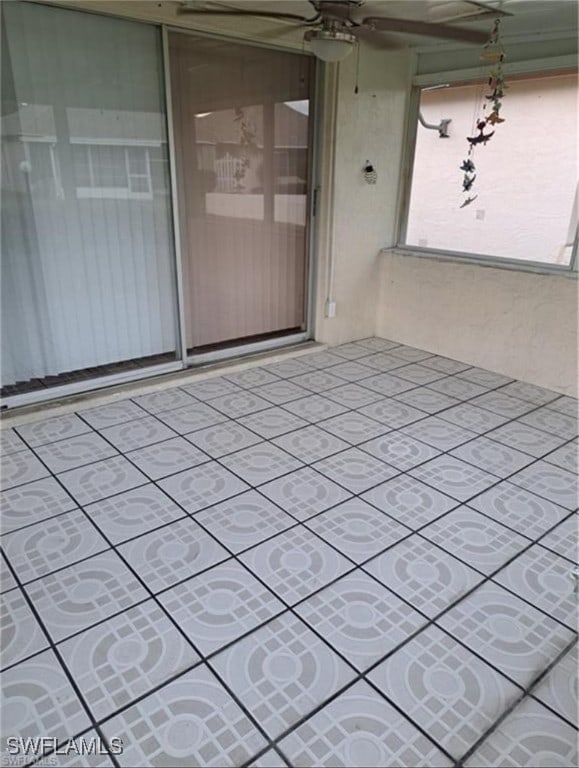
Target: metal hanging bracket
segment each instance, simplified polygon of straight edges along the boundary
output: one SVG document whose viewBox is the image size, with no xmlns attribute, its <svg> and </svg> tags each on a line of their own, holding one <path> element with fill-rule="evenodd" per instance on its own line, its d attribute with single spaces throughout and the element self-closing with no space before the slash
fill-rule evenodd
<svg viewBox="0 0 579 768">
<path fill-rule="evenodd" d="M 449 138 L 449 133 L 448 127 L 452 120 L 450 119 L 441 119 L 440 124 L 431 124 L 426 122 L 420 110 L 418 116 L 419 121 L 422 126 L 427 129 L 434 130 L 438 130 L 440 138 Z"/>
</svg>

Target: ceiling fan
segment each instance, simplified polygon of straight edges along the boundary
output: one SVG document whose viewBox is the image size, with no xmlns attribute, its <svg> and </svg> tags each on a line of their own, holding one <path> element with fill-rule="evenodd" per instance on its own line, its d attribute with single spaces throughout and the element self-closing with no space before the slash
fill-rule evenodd
<svg viewBox="0 0 579 768">
<path fill-rule="evenodd" d="M 293 22 L 298 26 L 306 28 L 304 39 L 309 43 L 314 54 L 323 61 L 334 62 L 344 59 L 360 40 L 375 46 L 388 49 L 399 47 L 399 40 L 388 33 L 417 35 L 457 41 L 470 44 L 481 45 L 488 41 L 488 33 L 441 23 L 394 17 L 372 16 L 359 19 L 353 18 L 352 12 L 364 5 L 364 0 L 307 0 L 315 12 L 314 16 L 308 17 L 293 13 L 242 9 L 219 5 L 214 7 L 193 2 L 182 2 L 179 12 L 183 14 L 222 16 L 250 16 L 276 19 Z M 506 14 L 474 0 L 464 0 L 465 4 L 479 9 L 468 15 L 469 20 L 489 15 L 497 16 Z"/>
</svg>

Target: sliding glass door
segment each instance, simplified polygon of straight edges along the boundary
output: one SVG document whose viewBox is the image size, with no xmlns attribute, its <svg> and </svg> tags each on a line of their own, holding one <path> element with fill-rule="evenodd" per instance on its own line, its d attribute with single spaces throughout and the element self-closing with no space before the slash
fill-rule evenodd
<svg viewBox="0 0 579 768">
<path fill-rule="evenodd" d="M 2 90 L 2 394 L 7 395 L 176 361 L 178 344 L 168 154 L 160 29 L 150 25 L 28 3 L 3 3 Z"/>
<path fill-rule="evenodd" d="M 187 347 L 190 352 L 306 330 L 308 172 L 310 148 L 310 100 L 312 85 L 312 59 L 308 56 L 243 45 L 181 33 L 169 33 L 171 86 L 183 269 Z"/>
<path fill-rule="evenodd" d="M 242 343 L 278 344 L 298 333 L 305 337 L 307 318 L 309 177 L 313 67 L 312 57 L 168 31 L 156 25 L 40 4 L 16 1 L 2 4 L 1 196 L 2 274 L 1 297 L 1 391 L 3 402 L 16 405 L 183 367 L 193 359 L 185 353 L 237 354 Z"/>
</svg>

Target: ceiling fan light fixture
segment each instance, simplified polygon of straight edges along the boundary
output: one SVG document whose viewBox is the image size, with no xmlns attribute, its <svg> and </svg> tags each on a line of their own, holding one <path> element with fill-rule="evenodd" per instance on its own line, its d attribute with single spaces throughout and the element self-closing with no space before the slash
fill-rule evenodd
<svg viewBox="0 0 579 768">
<path fill-rule="evenodd" d="M 325 62 L 337 62 L 346 58 L 353 49 L 357 41 L 356 37 L 352 34 L 344 30 L 331 27 L 318 30 L 313 30 L 306 32 L 305 39 L 310 43 L 311 49 L 315 56 Z"/>
</svg>

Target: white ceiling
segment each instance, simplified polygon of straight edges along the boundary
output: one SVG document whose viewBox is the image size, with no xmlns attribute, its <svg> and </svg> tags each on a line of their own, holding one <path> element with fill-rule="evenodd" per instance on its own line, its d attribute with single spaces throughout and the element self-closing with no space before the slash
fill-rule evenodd
<svg viewBox="0 0 579 768">
<path fill-rule="evenodd" d="M 568 35 L 577 29 L 578 6 L 575 0 L 486 0 L 485 5 L 503 10 L 513 16 L 502 17 L 501 26 L 504 37 L 519 37 L 559 32 Z M 489 26 L 489 18 L 467 20 L 466 15 L 472 13 L 473 6 L 459 0 L 366 0 L 361 7 L 352 10 L 352 17 L 357 20 L 370 16 L 381 16 L 446 22 L 486 30 Z M 314 13 L 312 6 L 305 0 L 222 0 L 217 3 L 194 2 L 202 8 L 205 3 L 215 8 L 220 6 L 245 10 L 286 12 L 311 17 Z M 406 44 L 417 45 L 432 44 L 432 39 L 405 36 L 401 36 Z M 464 19 L 456 18 L 465 13 Z M 292 22 L 279 22 L 288 25 Z"/>
</svg>

